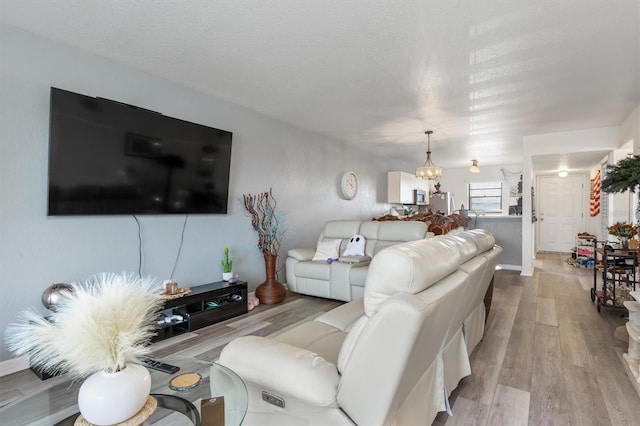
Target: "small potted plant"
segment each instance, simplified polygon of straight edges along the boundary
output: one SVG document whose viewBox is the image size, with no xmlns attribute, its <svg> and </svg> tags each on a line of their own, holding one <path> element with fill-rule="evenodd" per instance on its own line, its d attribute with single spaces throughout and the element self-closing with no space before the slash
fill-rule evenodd
<svg viewBox="0 0 640 426">
<path fill-rule="evenodd" d="M 233 256 L 229 256 L 229 248 L 224 246 L 224 255 L 221 261 L 222 269 L 223 267 L 223 272 L 222 276 L 224 282 L 229 281 L 233 277 L 232 266 L 234 258 Z"/>
</svg>

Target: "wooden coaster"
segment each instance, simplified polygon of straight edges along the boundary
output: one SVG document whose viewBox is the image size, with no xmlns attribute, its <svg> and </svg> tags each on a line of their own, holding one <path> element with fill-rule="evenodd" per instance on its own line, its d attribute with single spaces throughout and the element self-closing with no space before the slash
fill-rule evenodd
<svg viewBox="0 0 640 426">
<path fill-rule="evenodd" d="M 191 288 L 186 287 L 188 288 L 179 288 L 174 294 L 166 293 L 164 290 L 158 293 L 160 296 L 166 299 L 173 299 L 182 297 L 191 292 Z"/>
<path fill-rule="evenodd" d="M 195 387 L 199 384 L 203 377 L 200 374 L 191 372 L 192 373 L 187 373 L 181 374 L 175 377 L 171 380 L 169 384 L 169 388 L 176 391 L 183 391 L 191 389 Z"/>
<path fill-rule="evenodd" d="M 143 406 L 135 415 L 128 419 L 123 422 L 117 423 L 117 426 L 136 426 L 140 425 L 148 419 L 149 419 L 156 409 L 157 407 L 157 403 L 156 399 L 149 395 L 147 399 Z M 74 426 L 94 426 L 86 420 L 81 414 L 75 421 Z"/>
</svg>

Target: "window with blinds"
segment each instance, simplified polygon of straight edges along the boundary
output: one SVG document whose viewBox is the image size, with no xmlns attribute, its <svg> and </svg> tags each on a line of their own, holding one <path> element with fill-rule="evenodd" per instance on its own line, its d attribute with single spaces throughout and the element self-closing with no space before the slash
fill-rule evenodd
<svg viewBox="0 0 640 426">
<path fill-rule="evenodd" d="M 496 213 L 502 213 L 502 182 L 498 181 L 494 181 L 492 182 L 473 182 L 469 183 L 469 209 L 477 212 Z"/>
</svg>

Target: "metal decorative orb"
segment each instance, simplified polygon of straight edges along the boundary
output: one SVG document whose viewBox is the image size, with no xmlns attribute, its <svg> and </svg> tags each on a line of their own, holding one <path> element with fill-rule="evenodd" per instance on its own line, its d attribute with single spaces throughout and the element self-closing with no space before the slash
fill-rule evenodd
<svg viewBox="0 0 640 426">
<path fill-rule="evenodd" d="M 48 309 L 52 311 L 56 311 L 56 307 L 66 295 L 74 293 L 74 288 L 70 284 L 62 283 L 54 283 L 46 289 L 43 293 L 41 297 L 42 304 Z"/>
</svg>

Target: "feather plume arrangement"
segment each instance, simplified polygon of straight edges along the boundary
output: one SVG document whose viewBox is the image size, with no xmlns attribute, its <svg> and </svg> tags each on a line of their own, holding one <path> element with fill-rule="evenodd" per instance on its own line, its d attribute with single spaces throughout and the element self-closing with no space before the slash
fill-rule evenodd
<svg viewBox="0 0 640 426">
<path fill-rule="evenodd" d="M 163 302 L 159 292 L 161 284 L 158 280 L 129 273 L 102 273 L 79 283 L 72 283 L 75 291 L 63 299 L 56 311 L 47 320 L 34 310 L 23 311 L 19 316 L 20 322 L 7 326 L 6 339 L 9 349 L 21 356 L 28 356 L 33 364 L 50 373 L 66 372 L 73 378 L 82 378 L 98 371 L 115 372 L 124 368 L 128 362 L 139 362 L 140 357 L 149 352 L 147 347 L 156 330 L 155 321 Z"/>
</svg>

